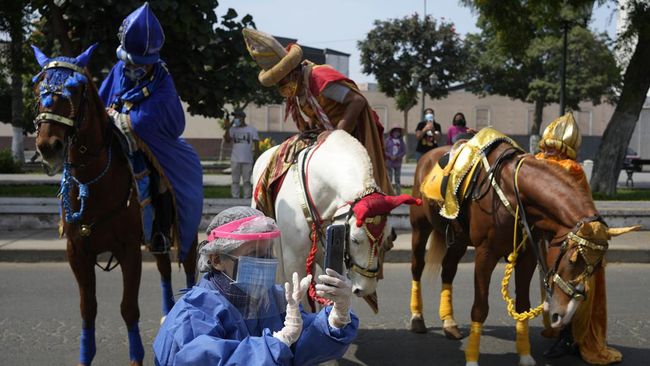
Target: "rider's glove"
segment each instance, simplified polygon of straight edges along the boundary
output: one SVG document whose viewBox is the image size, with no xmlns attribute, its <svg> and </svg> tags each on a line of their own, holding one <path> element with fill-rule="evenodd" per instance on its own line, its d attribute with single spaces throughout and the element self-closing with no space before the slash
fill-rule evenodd
<svg viewBox="0 0 650 366">
<path fill-rule="evenodd" d="M 350 311 L 350 304 L 352 292 L 350 279 L 327 267 L 326 274 L 318 276 L 321 283 L 316 285 L 317 295 L 332 300 L 334 304 L 328 318 L 329 325 L 334 328 L 341 328 L 351 322 Z"/>
<path fill-rule="evenodd" d="M 285 284 L 285 295 L 287 303 L 284 327 L 279 331 L 273 333 L 273 337 L 278 339 L 290 347 L 294 343 L 297 341 L 302 331 L 302 327 L 303 323 L 299 307 L 300 303 L 304 297 L 312 278 L 311 274 L 300 280 L 298 274 L 294 272 L 292 281 L 293 283 L 293 287 L 287 281 Z"/>
</svg>

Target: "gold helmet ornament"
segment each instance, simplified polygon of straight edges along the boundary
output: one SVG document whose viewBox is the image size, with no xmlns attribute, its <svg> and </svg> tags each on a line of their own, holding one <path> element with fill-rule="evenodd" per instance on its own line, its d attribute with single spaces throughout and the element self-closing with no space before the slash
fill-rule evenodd
<svg viewBox="0 0 650 366">
<path fill-rule="evenodd" d="M 247 49 L 251 56 L 262 70 L 259 74 L 258 79 L 263 86 L 269 87 L 275 85 L 301 63 L 303 54 L 302 49 L 296 44 L 290 45 L 288 51 L 272 36 L 254 29 L 244 28 L 243 34 Z"/>
<path fill-rule="evenodd" d="M 539 146 L 543 151 L 547 151 L 553 149 L 560 153 L 564 154 L 570 159 L 575 160 L 582 140 L 578 125 L 570 111 L 564 115 L 554 120 L 544 131 Z"/>
</svg>

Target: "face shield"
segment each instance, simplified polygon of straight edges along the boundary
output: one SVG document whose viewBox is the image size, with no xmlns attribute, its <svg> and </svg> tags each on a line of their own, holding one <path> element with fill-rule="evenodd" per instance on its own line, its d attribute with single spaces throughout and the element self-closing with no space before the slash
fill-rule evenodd
<svg viewBox="0 0 650 366">
<path fill-rule="evenodd" d="M 280 240 L 280 232 L 272 219 L 264 216 L 256 216 L 240 219 L 218 227 L 211 231 L 208 237 L 209 243 L 216 240 L 219 245 L 229 249 L 222 252 L 219 256 L 219 264 L 222 274 L 228 278 L 233 291 L 238 293 L 237 301 L 231 301 L 240 312 L 245 319 L 263 318 L 277 315 L 285 311 L 286 301 L 282 287 L 275 285 L 285 283 Z"/>
</svg>

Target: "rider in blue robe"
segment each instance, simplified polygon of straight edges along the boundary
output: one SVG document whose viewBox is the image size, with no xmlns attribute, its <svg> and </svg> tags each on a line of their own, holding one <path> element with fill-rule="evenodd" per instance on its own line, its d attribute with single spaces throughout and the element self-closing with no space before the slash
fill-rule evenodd
<svg viewBox="0 0 650 366">
<path fill-rule="evenodd" d="M 172 79 L 164 63 L 160 58 L 159 52 L 164 42 L 164 34 L 160 24 L 147 3 L 124 19 L 118 34 L 121 43 L 117 50 L 118 61 L 113 67 L 99 89 L 101 99 L 109 109 L 109 114 L 125 114 L 130 127 L 137 137 L 146 144 L 144 153 L 158 172 L 163 185 L 170 193 L 162 196 L 157 207 L 155 195 L 156 218 L 165 218 L 163 233 L 172 229 L 172 217 L 177 218 L 178 240 L 180 247 L 180 260 L 184 259 L 195 239 L 201 217 L 203 201 L 202 172 L 199 159 L 195 151 L 181 136 L 185 127 L 184 112 Z"/>
</svg>

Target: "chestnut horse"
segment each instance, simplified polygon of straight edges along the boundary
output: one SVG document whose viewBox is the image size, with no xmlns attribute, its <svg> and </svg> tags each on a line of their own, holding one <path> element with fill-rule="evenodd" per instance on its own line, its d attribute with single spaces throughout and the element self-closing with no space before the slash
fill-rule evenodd
<svg viewBox="0 0 650 366">
<path fill-rule="evenodd" d="M 420 188 L 425 177 L 450 148 L 446 147 L 437 148 L 422 157 L 418 163 L 414 179 L 413 197 L 423 199 L 423 206 L 410 206 L 410 219 L 413 230 L 412 241 L 412 265 L 411 330 L 419 333 L 426 332 L 422 311 L 420 281 L 425 265 L 425 247 L 430 240 L 426 263 L 433 264 L 433 273 L 442 266 L 442 286 L 439 311 L 446 337 L 458 339 L 462 338 L 454 319 L 451 298 L 452 283 L 456 273 L 458 263 L 469 245 L 475 247 L 475 267 L 474 272 L 475 290 L 471 316 L 472 324 L 465 352 L 468 366 L 478 364 L 479 347 L 482 325 L 488 314 L 488 289 L 491 275 L 500 258 L 508 257 L 510 271 L 515 268 L 516 303 L 509 306 L 509 312 L 517 321 L 516 343 L 521 365 L 534 365 L 535 361 L 530 355 L 530 345 L 528 337 L 528 320 L 541 313 L 542 306 L 530 310 L 529 288 L 531 279 L 538 263 L 544 275 L 549 304 L 544 303 L 551 316 L 555 329 L 568 324 L 581 299 L 588 295 L 584 283 L 601 261 L 607 248 L 607 238 L 622 233 L 608 229 L 598 214 L 590 193 L 579 187 L 569 174 L 547 162 L 539 160 L 502 141 L 486 154 L 488 168 L 484 160 L 479 163 L 476 184 L 469 187 L 469 198 L 462 203 L 458 217 L 452 221 L 439 215 L 441 204 L 423 195 Z M 502 294 L 507 298 L 507 280 L 502 285 Z M 596 231 L 605 232 L 605 241 L 595 235 Z M 516 254 L 512 254 L 514 244 L 522 244 Z M 540 243 L 549 242 L 548 248 Z M 502 191 L 503 200 L 497 191 Z"/>
<path fill-rule="evenodd" d="M 140 204 L 131 169 L 93 82 L 85 67 L 95 46 L 91 47 L 76 58 L 60 57 L 50 59 L 35 47 L 36 58 L 43 69 L 34 79 L 36 96 L 39 100 L 38 113 L 35 122 L 37 130 L 36 145 L 43 159 L 47 173 L 52 176 L 63 168 L 61 199 L 62 203 L 62 228 L 67 238 L 67 259 L 78 283 L 82 323 L 79 365 L 90 365 L 95 354 L 95 320 L 97 312 L 95 267 L 98 254 L 109 251 L 119 263 L 123 277 L 123 293 L 120 309 L 128 331 L 130 360 L 132 365 L 142 365 L 144 351 L 138 328 L 139 315 L 138 296 L 141 275 L 143 234 Z M 171 263 L 169 254 L 154 254 L 162 282 L 171 285 Z M 195 279 L 196 242 L 183 262 L 188 286 L 193 286 Z M 172 307 L 174 296 L 163 292 L 163 309 Z"/>
</svg>

